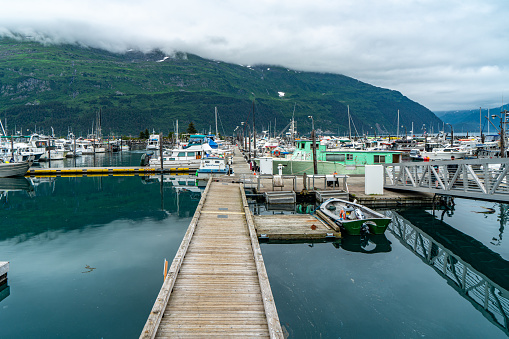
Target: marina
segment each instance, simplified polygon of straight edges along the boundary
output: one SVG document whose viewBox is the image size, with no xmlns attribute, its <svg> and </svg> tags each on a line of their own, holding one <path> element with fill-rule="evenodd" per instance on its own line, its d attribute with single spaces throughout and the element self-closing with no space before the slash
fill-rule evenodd
<svg viewBox="0 0 509 339">
<path fill-rule="evenodd" d="M 506 232 L 509 222 L 509 112 L 503 83 L 509 64 L 504 53 L 508 8 L 500 1 L 390 3 L 331 2 L 321 6 L 314 3 L 246 3 L 142 3 L 105 1 L 94 7 L 79 3 L 69 6 L 6 2 L 0 35 L 0 338 L 74 339 L 239 338 L 302 339 L 509 338 L 509 241 Z"/>
<path fill-rule="evenodd" d="M 226 221 L 235 221 L 235 225 L 252 225 L 250 244 L 258 243 L 272 294 L 273 308 L 284 337 L 297 338 L 340 335 L 360 338 L 375 333 L 381 337 L 394 337 L 393 331 L 443 336 L 459 333 L 469 338 L 486 332 L 492 337 L 506 337 L 507 329 L 502 321 L 491 321 L 490 314 L 504 314 L 505 308 L 483 311 L 473 306 L 466 314 L 461 301 L 448 291 L 448 286 L 419 266 L 397 239 L 401 233 L 390 224 L 385 234 L 364 237 L 344 235 L 336 225 L 313 214 L 319 195 L 326 199 L 347 192 L 349 196 L 363 202 L 371 200 L 392 210 L 408 207 L 420 205 L 431 219 L 432 194 L 384 190 L 382 195 L 366 195 L 363 177 L 334 178 L 332 186 L 326 176 L 285 178 L 282 187 L 274 184 L 274 177 L 255 176 L 238 151 L 232 160 L 235 175 L 212 178 L 209 183 L 220 190 L 207 199 L 207 181 L 203 186 L 197 176 L 184 173 L 128 172 L 114 173 L 105 166 L 84 176 L 80 168 L 61 167 L 59 172 L 41 172 L 22 178 L 27 183 L 4 193 L 3 225 L 8 225 L 11 218 L 18 220 L 16 230 L 3 226 L 0 233 L 0 251 L 16 270 L 10 273 L 0 306 L 0 318 L 9 320 L 26 298 L 66 299 L 83 304 L 78 309 L 87 312 L 77 326 L 63 328 L 61 333 L 78 338 L 77 327 L 83 333 L 122 338 L 143 335 L 160 297 L 163 290 L 168 292 L 168 307 L 160 323 L 162 333 L 174 333 L 176 323 L 188 333 L 197 333 L 193 326 L 215 328 L 231 327 L 239 333 L 255 333 L 262 322 L 230 317 L 227 322 L 210 316 L 193 317 L 196 307 L 206 313 L 205 305 L 214 305 L 214 312 L 221 308 L 219 300 L 202 304 L 208 290 L 213 301 L 229 292 L 223 288 L 192 288 L 191 277 L 215 274 L 211 267 L 228 261 L 232 270 L 236 265 L 224 257 L 230 238 L 232 246 L 240 246 L 240 239 Z M 13 292 L 27 284 L 25 274 L 33 262 L 31 247 L 37 250 L 41 267 L 53 257 L 48 246 L 60 248 L 57 253 L 64 251 L 76 267 L 55 274 L 61 281 L 59 290 L 45 289 L 36 297 L 30 293 L 22 298 Z M 196 249 L 187 256 L 199 268 L 183 265 L 181 281 L 170 264 L 163 283 L 163 259 L 186 261 L 179 253 L 192 225 L 198 225 L 200 214 L 203 220 L 212 220 L 216 226 L 212 229 L 202 228 L 207 238 L 204 243 L 187 247 Z M 435 303 L 418 305 L 435 314 L 415 312 L 416 301 L 407 297 L 438 290 L 448 299 L 447 315 L 454 308 L 465 316 L 449 329 L 430 326 L 446 314 L 434 311 Z M 493 214 L 477 214 L 470 211 L 480 209 L 467 200 L 456 199 L 455 208 L 440 213 L 447 218 L 470 214 L 475 222 L 484 224 L 495 232 Z M 381 312 L 395 315 L 408 308 L 414 310 L 410 318 L 413 327 L 374 317 L 368 327 L 358 320 Z M 123 310 L 115 319 L 132 319 L 129 326 L 115 326 L 115 321 L 98 320 L 102 312 L 113 313 L 107 304 L 103 304 L 104 292 L 115 304 L 116 313 L 119 302 Z M 293 204 L 269 204 L 254 201 L 266 193 L 281 192 L 292 191 L 296 198 Z M 409 278 L 416 274 L 429 283 L 425 286 L 413 280 L 399 291 L 377 283 L 380 278 L 393 284 L 406 280 L 400 265 Z M 498 265 L 507 265 L 507 249 L 500 233 L 498 246 L 491 245 L 489 240 L 482 240 L 489 250 L 504 257 Z M 245 202 L 230 204 L 223 198 L 234 196 L 223 189 L 235 186 L 240 198 L 245 190 Z M 118 169 L 126 168 L 139 159 L 140 153 L 125 153 Z M 118 279 L 130 279 L 130 287 L 112 289 Z M 10 320 L 12 324 L 6 332 L 30 334 Z M 199 253 L 206 249 L 210 255 L 216 248 L 223 259 L 214 259 Z M 331 299 L 326 290 L 339 285 L 341 292 Z M 234 275 L 252 272 L 244 262 Z M 200 209 L 201 199 L 216 202 L 205 209 Z M 494 210 L 504 213 L 506 205 L 494 203 Z M 92 250 L 70 255 L 76 246 Z M 266 306 L 257 304 L 257 310 L 267 318 Z M 141 274 L 135 279 L 130 272 L 133 264 Z M 304 187 L 317 190 L 306 195 L 300 194 Z M 91 289 L 84 277 L 91 277 L 96 282 Z M 174 289 L 164 288 L 174 277 Z M 136 296 L 136 309 L 127 301 Z M 5 213 L 17 205 L 20 212 Z M 35 212 L 41 209 L 48 211 L 42 217 Z M 108 283 L 103 287 L 98 286 L 108 275 Z M 134 260 L 133 253 L 147 252 Z M 472 228 L 473 236 L 480 238 L 479 232 Z M 195 282 L 200 287 L 212 281 Z M 74 291 L 88 291 L 82 297 Z M 131 262 L 126 267 L 124 257 L 130 258 Z M 183 318 L 173 318 L 173 310 Z M 245 224 L 236 221 L 242 217 L 246 218 Z M 179 304 L 188 307 L 177 312 Z M 34 278 L 45 272 L 36 270 Z M 94 320 L 93 330 L 86 325 Z M 75 173 L 66 173 L 63 169 L 72 169 Z M 311 278 L 320 277 L 320 285 Z M 180 292 L 197 293 L 194 297 Z M 112 240 L 118 238 L 125 239 L 122 243 Z M 231 307 L 225 306 L 223 311 L 232 311 Z M 50 207 L 57 202 L 62 208 Z M 116 300 L 123 294 L 124 302 Z M 117 265 L 126 269 L 113 269 Z"/>
</svg>

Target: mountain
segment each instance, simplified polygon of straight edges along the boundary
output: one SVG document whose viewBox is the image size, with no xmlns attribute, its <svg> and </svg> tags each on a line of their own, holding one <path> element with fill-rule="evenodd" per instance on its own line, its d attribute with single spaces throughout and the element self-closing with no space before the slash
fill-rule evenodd
<svg viewBox="0 0 509 339">
<path fill-rule="evenodd" d="M 181 132 L 192 122 L 201 133 L 214 126 L 214 107 L 218 108 L 220 132 L 229 136 L 244 121 L 252 122 L 253 100 L 257 130 L 267 129 L 270 125 L 280 131 L 289 123 L 294 109 L 299 133 L 308 134 L 311 128 L 309 115 L 313 116 L 315 128 L 325 132 L 346 134 L 348 127 L 347 111 L 349 106 L 354 128 L 359 132 L 396 133 L 397 111 L 400 110 L 400 124 L 409 130 L 412 122 L 417 126 L 424 124 L 441 125 L 441 121 L 430 110 L 395 91 L 373 86 L 343 75 L 323 73 L 301 72 L 277 66 L 246 66 L 205 59 L 195 55 L 180 53 L 170 56 L 158 51 L 147 53 L 131 51 L 121 54 L 75 45 L 47 45 L 25 39 L 0 38 L 0 117 L 10 130 L 37 131 L 49 133 L 52 126 L 58 135 L 65 135 L 70 127 L 77 135 L 85 135 L 91 130 L 98 111 L 101 111 L 103 134 L 138 135 L 140 131 L 147 129 L 167 133 L 174 130 L 174 123 L 178 119 Z"/>
<path fill-rule="evenodd" d="M 463 110 L 451 111 L 438 111 L 434 113 L 444 121 L 442 122 L 451 124 L 455 133 L 467 134 L 467 132 L 479 134 L 480 128 L 484 134 L 493 134 L 497 132 L 493 125 L 495 125 L 498 129 L 500 125 L 500 112 L 506 109 L 502 107 L 494 107 L 496 108 L 484 109 Z M 450 131 L 449 127 L 445 127 L 447 133 Z M 497 117 L 492 117 L 492 115 L 497 115 Z M 487 117 L 489 117 L 491 124 L 488 120 Z"/>
</svg>

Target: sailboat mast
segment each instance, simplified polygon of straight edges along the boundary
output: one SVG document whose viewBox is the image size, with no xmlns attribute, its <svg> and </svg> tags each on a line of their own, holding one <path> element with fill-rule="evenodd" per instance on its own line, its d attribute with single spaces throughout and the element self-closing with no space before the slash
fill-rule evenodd
<svg viewBox="0 0 509 339">
<path fill-rule="evenodd" d="M 350 141 L 352 139 L 351 132 L 351 120 L 349 108 L 349 105 L 347 105 L 348 118 L 349 126 L 349 137 Z"/>
<path fill-rule="evenodd" d="M 483 108 L 479 107 L 479 134 L 482 138 L 482 109 Z"/>
<path fill-rule="evenodd" d="M 294 116 L 296 105 L 296 103 L 294 103 L 294 107 L 292 115 L 292 136 L 291 134 L 292 142 L 292 146 L 295 146 L 295 123 Z"/>
<path fill-rule="evenodd" d="M 400 127 L 399 123 L 400 124 L 399 118 L 400 120 L 399 110 L 398 108 L 397 115 L 397 138 L 399 138 L 399 125 Z"/>
<path fill-rule="evenodd" d="M 217 107 L 215 107 L 215 129 L 216 141 L 218 138 L 218 132 L 217 117 Z"/>
</svg>

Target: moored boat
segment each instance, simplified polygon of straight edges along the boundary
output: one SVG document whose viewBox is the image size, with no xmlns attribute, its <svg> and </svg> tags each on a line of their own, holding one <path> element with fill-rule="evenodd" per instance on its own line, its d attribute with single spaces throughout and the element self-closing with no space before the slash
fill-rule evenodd
<svg viewBox="0 0 509 339">
<path fill-rule="evenodd" d="M 24 176 L 27 172 L 31 164 L 31 163 L 26 161 L 24 162 L 0 162 L 0 177 L 7 177 Z"/>
<path fill-rule="evenodd" d="M 356 203 L 336 198 L 332 198 L 327 200 L 320 205 L 320 211 L 350 235 L 359 235 L 367 233 L 376 234 L 383 234 L 391 220 L 383 215 L 364 206 Z"/>
<path fill-rule="evenodd" d="M 196 175 L 199 179 L 218 176 L 226 175 L 229 171 L 229 167 L 226 163 L 225 158 L 212 156 L 201 159 L 200 168 L 197 170 Z"/>
</svg>

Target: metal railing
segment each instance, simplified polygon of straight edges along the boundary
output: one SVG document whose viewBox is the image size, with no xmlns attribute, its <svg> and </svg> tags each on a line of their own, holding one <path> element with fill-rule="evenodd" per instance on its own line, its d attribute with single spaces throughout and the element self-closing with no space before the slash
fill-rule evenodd
<svg viewBox="0 0 509 339">
<path fill-rule="evenodd" d="M 305 187 L 309 190 L 337 190 L 339 189 L 348 192 L 348 186 L 347 182 L 348 176 L 344 175 L 308 175 L 304 180 L 304 176 L 294 175 L 282 175 L 260 174 L 255 175 L 251 174 L 239 174 L 239 179 L 244 185 L 245 188 L 256 188 L 257 192 L 262 189 L 275 191 L 276 189 L 285 190 L 299 191 Z"/>
<path fill-rule="evenodd" d="M 418 191 L 469 198 L 494 201 L 509 202 L 509 187 L 508 182 L 509 158 L 498 158 L 496 159 L 480 159 L 445 161 L 417 162 L 384 164 L 384 188 Z"/>
</svg>

